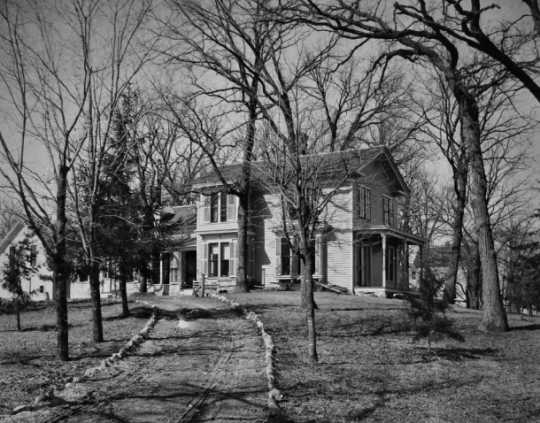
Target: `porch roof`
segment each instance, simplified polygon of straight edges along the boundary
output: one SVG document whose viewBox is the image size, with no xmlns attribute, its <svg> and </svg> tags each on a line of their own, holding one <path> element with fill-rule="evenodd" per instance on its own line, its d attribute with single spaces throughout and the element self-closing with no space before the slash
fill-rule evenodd
<svg viewBox="0 0 540 423">
<path fill-rule="evenodd" d="M 391 236 L 402 239 L 406 241 L 411 244 L 418 245 L 423 245 L 425 240 L 421 237 L 405 231 L 399 229 L 384 225 L 374 225 L 369 227 L 355 230 L 355 233 L 368 234 L 383 234 Z"/>
</svg>

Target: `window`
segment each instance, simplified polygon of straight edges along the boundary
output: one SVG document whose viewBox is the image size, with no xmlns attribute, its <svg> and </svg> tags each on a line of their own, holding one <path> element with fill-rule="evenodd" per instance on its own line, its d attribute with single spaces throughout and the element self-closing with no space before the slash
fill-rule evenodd
<svg viewBox="0 0 540 423">
<path fill-rule="evenodd" d="M 207 265 L 203 263 L 203 267 L 207 270 L 208 277 L 222 277 L 233 276 L 235 273 L 235 241 L 232 242 L 210 243 L 206 245 L 207 251 Z"/>
<path fill-rule="evenodd" d="M 225 192 L 221 192 L 220 195 L 220 221 L 223 222 L 227 221 L 227 195 Z"/>
<path fill-rule="evenodd" d="M 208 276 L 213 277 L 217 277 L 218 275 L 219 252 L 219 243 L 213 243 L 208 245 Z"/>
<path fill-rule="evenodd" d="M 300 269 L 300 257 L 294 253 L 289 244 L 288 238 L 276 238 L 276 272 L 278 276 L 296 276 Z"/>
<path fill-rule="evenodd" d="M 229 273 L 230 267 L 230 247 L 229 243 L 223 243 L 221 244 L 220 259 L 220 276 L 227 276 L 231 273 Z"/>
<path fill-rule="evenodd" d="M 282 238 L 281 241 L 281 274 L 285 275 L 289 275 L 291 272 L 291 252 L 288 240 L 286 238 Z"/>
<path fill-rule="evenodd" d="M 42 285 L 39 286 L 39 291 L 40 293 L 44 293 L 44 286 Z"/>
<path fill-rule="evenodd" d="M 388 197 L 383 197 L 383 223 L 392 227 L 396 226 L 395 225 L 395 207 L 393 199 L 392 199 Z"/>
<path fill-rule="evenodd" d="M 358 195 L 359 193 L 359 218 L 367 221 L 371 221 L 371 190 L 365 187 L 361 186 L 360 185 Z"/>
<path fill-rule="evenodd" d="M 170 262 L 170 281 L 173 282 L 178 282 L 180 281 L 179 276 L 179 265 L 178 260 L 174 255 Z"/>
<path fill-rule="evenodd" d="M 203 215 L 202 220 L 205 222 L 209 222 L 214 223 L 232 221 L 236 219 L 236 197 L 225 192 L 218 193 L 213 193 L 209 195 L 204 195 L 203 202 Z"/>
<path fill-rule="evenodd" d="M 218 222 L 219 198 L 219 197 L 218 193 L 212 193 L 210 197 L 210 222 Z"/>
</svg>

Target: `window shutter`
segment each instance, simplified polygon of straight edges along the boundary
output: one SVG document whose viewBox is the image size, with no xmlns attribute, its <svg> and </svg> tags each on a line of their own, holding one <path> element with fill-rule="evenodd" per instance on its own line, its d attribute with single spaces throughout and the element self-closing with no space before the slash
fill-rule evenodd
<svg viewBox="0 0 540 423">
<path fill-rule="evenodd" d="M 371 194 L 371 190 L 367 189 L 366 190 L 366 220 L 371 221 L 372 215 L 372 209 Z"/>
<path fill-rule="evenodd" d="M 281 238 L 278 236 L 276 236 L 276 242 L 275 240 L 276 248 L 276 276 L 280 276 L 282 271 L 281 267 Z"/>
<path fill-rule="evenodd" d="M 360 186 L 356 185 L 355 189 L 353 189 L 353 201 L 354 215 L 357 219 L 361 218 L 361 211 L 360 196 L 361 198 L 360 191 Z"/>
<path fill-rule="evenodd" d="M 205 243 L 203 245 L 203 256 L 201 262 L 202 266 L 201 267 L 201 273 L 203 273 L 206 275 L 208 275 L 208 245 L 209 244 Z"/>
<path fill-rule="evenodd" d="M 227 196 L 227 221 L 235 221 L 237 220 L 236 207 L 237 197 L 233 195 L 229 194 Z"/>
<path fill-rule="evenodd" d="M 202 222 L 207 224 L 210 220 L 210 196 L 204 195 L 202 195 L 202 205 L 203 203 L 202 210 Z"/>
<path fill-rule="evenodd" d="M 36 266 L 37 256 L 37 249 L 36 245 L 32 244 L 31 246 L 30 261 L 32 266 Z"/>
<path fill-rule="evenodd" d="M 237 268 L 236 270 L 237 262 L 237 240 L 232 240 L 230 246 L 230 258 L 229 275 L 233 276 L 237 274 Z"/>
</svg>

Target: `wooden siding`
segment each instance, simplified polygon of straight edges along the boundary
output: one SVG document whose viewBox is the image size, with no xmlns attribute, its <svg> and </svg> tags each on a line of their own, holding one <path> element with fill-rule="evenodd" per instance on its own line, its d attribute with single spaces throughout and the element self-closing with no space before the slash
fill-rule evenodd
<svg viewBox="0 0 540 423">
<path fill-rule="evenodd" d="M 399 218 L 398 208 L 404 206 L 404 197 L 400 195 L 396 195 L 392 188 L 394 183 L 393 175 L 389 174 L 382 165 L 374 163 L 367 167 L 364 171 L 367 175 L 358 179 L 355 183 L 354 202 L 353 225 L 354 229 L 358 229 L 367 228 L 372 225 L 384 225 L 383 200 L 385 196 L 393 199 L 395 203 L 395 218 L 396 226 L 398 226 Z M 358 213 L 360 202 L 357 192 L 359 186 L 367 187 L 371 192 L 371 220 L 359 219 Z"/>
</svg>

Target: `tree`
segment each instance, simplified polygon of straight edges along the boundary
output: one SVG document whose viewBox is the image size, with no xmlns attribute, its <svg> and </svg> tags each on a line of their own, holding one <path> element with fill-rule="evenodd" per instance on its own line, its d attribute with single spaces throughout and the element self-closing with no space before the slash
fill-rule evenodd
<svg viewBox="0 0 540 423">
<path fill-rule="evenodd" d="M 329 155 L 305 154 L 306 150 L 311 152 L 317 140 L 310 140 L 306 137 L 296 139 L 297 143 L 292 144 L 289 139 L 287 145 L 282 141 L 272 142 L 272 139 L 280 139 L 270 132 L 270 137 L 265 142 L 262 162 L 256 165 L 257 173 L 266 189 L 271 192 L 278 193 L 282 211 L 281 216 L 282 233 L 295 257 L 299 257 L 302 263 L 301 293 L 303 306 L 305 311 L 308 335 L 309 357 L 313 363 L 318 361 L 316 338 L 314 290 L 315 253 L 317 235 L 324 233 L 327 223 L 325 219 L 329 213 L 328 205 L 335 200 L 343 185 L 353 174 L 354 165 L 350 159 L 355 154 L 349 153 Z"/>
<path fill-rule="evenodd" d="M 367 40 L 391 40 L 395 43 L 399 43 L 399 47 L 392 48 L 384 55 L 388 58 L 399 57 L 415 62 L 424 60 L 441 74 L 457 102 L 461 136 L 468 155 L 470 186 L 470 200 L 477 230 L 482 263 L 484 308 L 480 327 L 487 331 L 503 331 L 509 329 L 501 297 L 493 235 L 486 198 L 487 186 L 481 142 L 481 130 L 479 118 L 479 107 L 475 96 L 468 85 L 463 70 L 463 56 L 454 42 L 441 31 L 432 14 L 438 10 L 428 9 L 424 1 L 419 0 L 416 5 L 395 4 L 394 21 L 387 20 L 386 16 L 377 13 L 378 9 L 358 8 L 355 2 L 340 1 L 337 7 L 318 4 L 310 0 L 306 0 L 292 8 L 292 19 L 320 28 L 332 30 L 363 43 Z"/>
<path fill-rule="evenodd" d="M 135 265 L 137 234 L 137 212 L 135 208 L 136 203 L 131 189 L 134 173 L 131 152 L 136 141 L 133 137 L 130 128 L 132 121 L 133 99 L 130 95 L 125 95 L 113 114 L 112 122 L 111 141 L 108 149 L 103 158 L 103 166 L 101 175 L 102 203 L 100 207 L 101 211 L 98 221 L 101 232 L 101 237 L 104 242 L 102 247 L 104 256 L 116 263 L 120 281 L 120 291 L 122 303 L 122 316 L 128 316 L 129 312 L 126 283 Z"/>
<path fill-rule="evenodd" d="M 511 309 L 517 312 L 521 312 L 525 307 L 532 316 L 533 309 L 539 310 L 540 306 L 540 282 L 537 277 L 540 273 L 540 242 L 538 236 L 538 229 L 534 227 L 534 221 L 531 219 L 524 219 L 515 223 L 509 227 L 509 233 L 508 248 L 506 256 L 506 291 L 505 296 Z"/>
<path fill-rule="evenodd" d="M 142 48 L 138 41 L 145 28 L 151 8 L 151 2 L 146 0 L 135 4 L 118 0 L 105 4 L 95 3 L 96 9 L 90 9 L 82 19 L 91 22 L 100 21 L 93 28 L 98 28 L 116 41 L 111 47 L 108 41 L 92 38 L 92 45 L 95 53 L 88 56 L 86 66 L 90 69 L 99 69 L 99 72 L 90 72 L 90 90 L 84 107 L 85 127 L 88 138 L 74 169 L 70 190 L 71 208 L 73 219 L 76 224 L 80 250 L 82 257 L 82 266 L 88 270 L 92 302 L 93 328 L 93 338 L 95 342 L 103 342 L 103 336 L 100 297 L 100 269 L 104 267 L 107 257 L 104 257 L 104 247 L 109 239 L 100 226 L 100 217 L 103 212 L 104 200 L 106 188 L 102 176 L 105 159 L 111 147 L 111 133 L 114 128 L 115 113 L 125 93 L 129 91 L 132 83 L 149 60 L 149 50 Z"/>
<path fill-rule="evenodd" d="M 203 97 L 209 101 L 216 102 L 225 108 L 217 111 L 217 115 L 230 114 L 229 122 L 241 121 L 239 124 L 228 125 L 227 138 L 216 140 L 221 145 L 225 145 L 232 135 L 234 145 L 239 141 L 242 160 L 242 177 L 233 185 L 228 183 L 224 185 L 227 191 L 239 198 L 238 225 L 238 259 L 236 277 L 236 291 L 248 291 L 247 268 L 249 262 L 248 233 L 250 214 L 251 167 L 254 156 L 257 123 L 260 113 L 258 97 L 261 86 L 261 74 L 265 65 L 270 59 L 274 49 L 281 49 L 283 40 L 279 34 L 282 28 L 265 18 L 264 1 L 260 0 L 213 0 L 204 2 L 186 1 L 170 1 L 170 10 L 174 13 L 175 19 L 168 19 L 164 22 L 166 29 L 166 40 L 176 42 L 180 40 L 184 49 L 179 51 L 170 48 L 170 43 L 161 52 L 170 60 L 190 67 L 193 71 L 193 83 L 195 91 L 188 97 Z M 214 78 L 199 77 L 200 71 L 210 71 Z M 190 139 L 198 145 L 202 146 L 197 138 Z M 214 166 L 214 171 L 219 175 L 220 169 Z M 237 134 L 244 130 L 243 136 Z M 216 162 L 210 159 L 211 164 Z"/>
<path fill-rule="evenodd" d="M 0 146 L 6 166 L 0 166 L 0 173 L 21 202 L 28 224 L 43 246 L 52 266 L 56 305 L 57 335 L 57 355 L 62 360 L 68 360 L 67 286 L 70 274 L 66 248 L 67 216 L 66 212 L 68 176 L 87 137 L 83 129 L 83 109 L 88 95 L 91 70 L 88 66 L 90 24 L 87 18 L 89 5 L 83 2 L 64 4 L 58 3 L 52 8 L 45 7 L 40 3 L 31 1 L 17 2 L 4 1 L 0 6 L 0 18 L 3 22 L 1 48 L 5 59 L 2 63 L 2 83 L 8 97 L 5 103 L 10 119 L 6 119 L 0 131 Z M 47 169 L 32 169 L 30 165 L 31 157 L 37 150 L 47 164 Z M 71 40 L 71 49 L 63 49 L 65 39 Z M 12 127 L 6 122 L 14 122 Z"/>
<path fill-rule="evenodd" d="M 4 266 L 3 273 L 4 280 L 2 284 L 3 288 L 8 290 L 13 296 L 13 302 L 16 314 L 17 330 L 21 331 L 21 324 L 20 311 L 28 302 L 31 294 L 25 291 L 22 286 L 22 280 L 30 278 L 32 274 L 37 271 L 36 262 L 36 246 L 32 243 L 31 236 L 27 235 L 17 244 L 10 247 L 8 259 Z"/>
<path fill-rule="evenodd" d="M 440 19 L 434 19 L 422 12 L 416 13 L 413 9 L 409 8 L 423 23 L 453 39 L 455 43 L 463 43 L 484 54 L 500 64 L 518 80 L 540 102 L 540 86 L 534 78 L 537 70 L 538 57 L 536 53 L 536 45 L 540 31 L 540 12 L 538 0 L 522 0 L 522 4 L 526 5 L 530 14 L 523 13 L 515 19 L 505 19 L 506 12 L 501 5 L 493 4 L 483 6 L 480 0 L 473 0 L 465 5 L 461 0 L 445 0 Z M 418 0 L 418 4 L 425 10 L 425 0 Z M 497 24 L 486 27 L 486 22 L 496 21 Z M 514 1 L 511 7 L 515 7 Z"/>
</svg>

